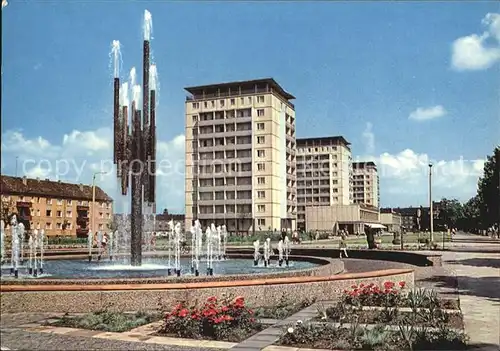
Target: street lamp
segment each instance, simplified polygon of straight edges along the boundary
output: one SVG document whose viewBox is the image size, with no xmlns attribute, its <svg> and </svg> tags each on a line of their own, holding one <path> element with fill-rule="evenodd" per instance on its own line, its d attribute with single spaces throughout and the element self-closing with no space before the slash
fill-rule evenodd
<svg viewBox="0 0 500 351">
<path fill-rule="evenodd" d="M 432 163 L 429 163 L 429 196 L 430 216 L 430 242 L 432 245 L 433 241 L 433 215 L 433 211 L 432 192 Z"/>
<path fill-rule="evenodd" d="M 90 229 L 93 234 L 95 234 L 95 184 L 96 176 L 100 174 L 105 174 L 105 172 L 101 171 L 97 172 L 96 171 L 93 175 L 92 184 L 92 210 L 91 223 L 91 227 Z"/>
</svg>

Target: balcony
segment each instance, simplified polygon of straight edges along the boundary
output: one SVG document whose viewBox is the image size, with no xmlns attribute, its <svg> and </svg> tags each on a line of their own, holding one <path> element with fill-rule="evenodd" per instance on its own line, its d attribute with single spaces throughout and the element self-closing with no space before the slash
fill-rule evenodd
<svg viewBox="0 0 500 351">
<path fill-rule="evenodd" d="M 19 201 L 16 203 L 16 207 L 21 208 L 28 208 L 32 206 L 32 203 L 30 202 L 23 202 Z"/>
<path fill-rule="evenodd" d="M 77 228 L 76 231 L 76 235 L 80 237 L 83 236 L 87 236 L 89 232 L 89 228 Z"/>
<path fill-rule="evenodd" d="M 87 205 L 78 205 L 77 207 L 77 211 L 87 211 L 89 210 L 89 206 Z"/>
</svg>

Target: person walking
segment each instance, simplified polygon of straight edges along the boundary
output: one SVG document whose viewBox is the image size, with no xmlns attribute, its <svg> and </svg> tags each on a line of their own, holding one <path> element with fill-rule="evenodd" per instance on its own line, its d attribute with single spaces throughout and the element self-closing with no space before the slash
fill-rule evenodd
<svg viewBox="0 0 500 351">
<path fill-rule="evenodd" d="M 348 258 L 347 249 L 347 238 L 344 232 L 342 230 L 341 234 L 341 238 L 339 246 L 340 252 L 340 259 L 344 258 L 343 257 L 344 254 L 346 258 Z"/>
</svg>

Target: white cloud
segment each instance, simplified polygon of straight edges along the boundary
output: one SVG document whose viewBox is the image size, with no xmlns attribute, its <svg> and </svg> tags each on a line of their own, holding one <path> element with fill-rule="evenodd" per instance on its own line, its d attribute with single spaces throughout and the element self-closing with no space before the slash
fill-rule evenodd
<svg viewBox="0 0 500 351">
<path fill-rule="evenodd" d="M 94 171 L 104 171 L 106 174 L 97 177 L 97 184 L 115 199 L 115 207 L 118 212 L 127 211 L 128 199 L 119 195 L 115 169 L 113 165 L 113 134 L 111 128 L 100 128 L 96 130 L 84 131 L 75 130 L 62 136 L 59 143 L 52 143 L 40 136 L 32 139 L 26 137 L 22 131 L 6 131 L 2 136 L 2 172 L 8 174 L 14 174 L 15 158 L 19 156 L 18 167 L 18 175 L 25 175 L 29 177 L 66 181 L 76 183 L 91 184 Z M 184 211 L 184 135 L 179 135 L 168 141 L 158 141 L 157 146 L 157 210 L 167 207 L 172 212 Z"/>
<path fill-rule="evenodd" d="M 442 106 L 441 105 L 437 105 L 432 107 L 424 108 L 421 107 L 410 113 L 408 119 L 418 121 L 424 121 L 439 118 L 447 114 L 447 113 L 446 109 Z"/>
<path fill-rule="evenodd" d="M 367 121 L 365 128 L 365 129 L 362 134 L 363 139 L 365 144 L 365 149 L 366 153 L 370 154 L 374 152 L 375 150 L 375 136 L 372 130 L 372 123 L 368 122 Z"/>
<path fill-rule="evenodd" d="M 456 39 L 452 45 L 452 67 L 457 70 L 483 70 L 491 67 L 498 62 L 500 62 L 500 14 L 496 13 L 489 13 L 482 19 L 482 25 L 486 27 L 485 31 L 482 35 L 474 34 Z"/>
<path fill-rule="evenodd" d="M 433 198 L 437 200 L 443 197 L 452 198 L 457 198 L 462 201 L 466 201 L 476 193 L 477 181 L 483 173 L 484 159 L 467 160 L 460 158 L 452 160 L 434 160 L 424 153 L 418 153 L 408 148 L 398 153 L 384 153 L 378 156 L 363 157 L 364 161 L 371 160 L 376 163 L 380 180 L 381 202 L 382 206 L 395 206 L 422 205 L 428 203 L 429 163 L 432 163 L 432 174 Z"/>
</svg>

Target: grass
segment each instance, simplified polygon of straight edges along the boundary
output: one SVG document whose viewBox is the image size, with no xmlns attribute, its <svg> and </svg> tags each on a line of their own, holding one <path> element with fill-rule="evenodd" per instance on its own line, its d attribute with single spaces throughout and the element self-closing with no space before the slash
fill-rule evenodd
<svg viewBox="0 0 500 351">
<path fill-rule="evenodd" d="M 67 314 L 56 321 L 49 323 L 48 325 L 60 327 L 64 327 L 113 332 L 125 332 L 140 326 L 145 325 L 160 320 L 161 316 L 156 314 L 141 312 L 132 313 L 114 312 L 105 310 L 77 316 L 71 316 Z"/>
</svg>

